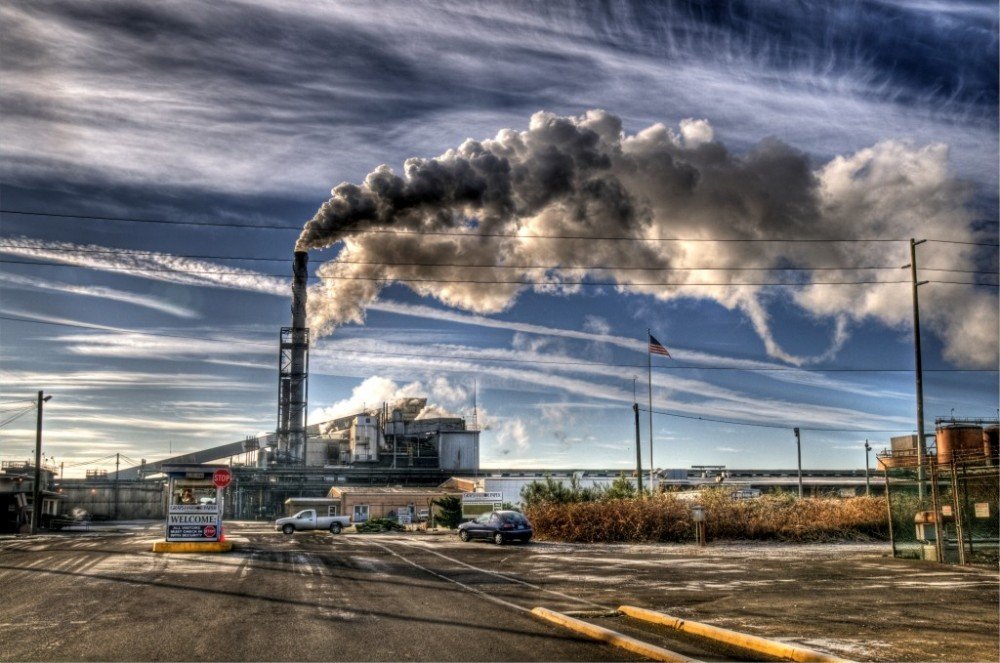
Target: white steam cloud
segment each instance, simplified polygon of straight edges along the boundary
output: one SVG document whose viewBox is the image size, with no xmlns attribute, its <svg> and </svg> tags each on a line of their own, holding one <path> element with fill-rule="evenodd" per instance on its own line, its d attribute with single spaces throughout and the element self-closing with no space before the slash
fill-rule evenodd
<svg viewBox="0 0 1000 663">
<path fill-rule="evenodd" d="M 317 268 L 324 280 L 310 292 L 310 328 L 322 335 L 341 323 L 363 321 L 366 309 L 388 283 L 397 282 L 452 307 L 478 313 L 506 311 L 527 288 L 566 294 L 580 290 L 570 283 L 587 278 L 614 283 L 624 292 L 645 294 L 664 300 L 681 297 L 709 299 L 746 314 L 771 356 L 798 365 L 831 357 L 847 339 L 850 322 L 871 318 L 897 328 L 911 324 L 907 273 L 895 269 L 908 259 L 905 243 L 831 241 L 844 238 L 897 239 L 943 236 L 952 241 L 976 242 L 967 203 L 970 191 L 948 173 L 948 149 L 940 144 L 918 147 L 895 141 L 884 142 L 814 168 L 805 154 L 776 140 L 765 140 L 744 154 L 735 155 L 716 139 L 706 120 L 683 120 L 677 132 L 659 123 L 627 136 L 618 117 L 597 109 L 577 118 L 536 112 L 526 131 L 502 130 L 492 140 L 470 140 L 434 159 L 407 159 L 402 176 L 382 164 L 360 184 L 340 183 L 304 229 L 297 246 L 301 251 L 344 243 L 337 258 Z M 927 326 L 942 339 L 948 359 L 963 366 L 994 366 L 998 360 L 996 293 L 973 287 L 937 284 L 921 291 Z M 811 357 L 786 353 L 776 339 L 767 302 L 787 292 L 805 313 L 833 323 L 833 339 Z M 971 245 L 937 245 L 922 261 L 921 270 L 967 268 L 982 258 Z M 895 281 L 866 285 L 823 285 L 829 281 Z M 775 269 L 788 266 L 809 268 L 790 276 Z M 796 283 L 796 288 L 753 285 L 777 281 Z M 756 241 L 776 238 L 817 240 L 793 243 Z M 650 241 L 658 238 L 681 238 L 688 241 Z"/>
</svg>

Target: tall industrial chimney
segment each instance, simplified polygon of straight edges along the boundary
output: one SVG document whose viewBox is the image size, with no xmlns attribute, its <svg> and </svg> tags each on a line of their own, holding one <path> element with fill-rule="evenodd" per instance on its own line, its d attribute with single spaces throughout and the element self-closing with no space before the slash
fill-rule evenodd
<svg viewBox="0 0 1000 663">
<path fill-rule="evenodd" d="M 309 331 L 306 325 L 307 283 L 308 275 L 308 253 L 304 251 L 295 251 L 293 263 L 292 305 L 292 327 L 282 327 L 280 336 L 277 447 L 276 463 L 284 464 L 305 464 Z"/>
</svg>

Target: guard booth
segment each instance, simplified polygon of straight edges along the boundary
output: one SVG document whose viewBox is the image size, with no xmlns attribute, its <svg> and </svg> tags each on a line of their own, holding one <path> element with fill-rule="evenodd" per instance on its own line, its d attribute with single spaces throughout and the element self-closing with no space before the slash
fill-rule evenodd
<svg viewBox="0 0 1000 663">
<path fill-rule="evenodd" d="M 217 542 L 222 540 L 223 533 L 222 522 L 224 489 L 232 479 L 228 467 L 220 465 L 170 465 L 161 467 L 168 480 L 165 537 L 166 542 Z"/>
</svg>

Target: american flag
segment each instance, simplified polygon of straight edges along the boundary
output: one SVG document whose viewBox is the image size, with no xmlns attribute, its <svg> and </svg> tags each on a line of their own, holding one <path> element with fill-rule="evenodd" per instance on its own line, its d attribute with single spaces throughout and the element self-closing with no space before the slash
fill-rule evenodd
<svg viewBox="0 0 1000 663">
<path fill-rule="evenodd" d="M 669 351 L 654 337 L 650 333 L 649 338 L 649 353 L 654 354 L 662 355 L 667 357 L 671 357 Z"/>
</svg>

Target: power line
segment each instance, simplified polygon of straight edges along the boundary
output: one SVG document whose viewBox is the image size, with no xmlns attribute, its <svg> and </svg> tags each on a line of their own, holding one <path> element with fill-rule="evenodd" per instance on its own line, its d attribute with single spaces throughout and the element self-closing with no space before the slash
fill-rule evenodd
<svg viewBox="0 0 1000 663">
<path fill-rule="evenodd" d="M 796 428 L 815 432 L 882 433 L 901 432 L 910 430 L 901 428 L 891 429 L 828 428 L 820 427 L 812 427 L 789 424 L 765 424 L 744 422 L 706 417 L 665 412 L 652 409 L 640 408 L 640 410 L 650 412 L 659 415 L 685 419 L 761 428 L 789 430 Z"/>
<path fill-rule="evenodd" d="M 100 463 L 111 459 L 115 457 L 115 454 L 110 454 L 110 455 L 100 458 L 94 460 L 84 461 L 73 463 L 68 463 L 64 466 L 67 468 L 81 467 L 82 466 Z"/>
<path fill-rule="evenodd" d="M 927 239 L 928 242 L 973 246 L 996 247 L 1000 246 L 998 243 L 984 243 L 953 240 L 933 239 Z"/>
<path fill-rule="evenodd" d="M 642 237 L 578 235 L 559 235 L 512 233 L 498 233 L 377 228 L 358 229 L 358 233 L 383 234 L 446 236 L 544 239 L 655 242 L 725 242 L 748 243 L 865 243 L 908 242 L 909 238 L 760 238 Z M 120 222 L 232 228 L 247 228 L 269 230 L 292 230 L 301 231 L 302 227 L 268 224 L 227 223 L 204 221 L 187 221 L 94 215 L 52 213 L 24 210 L 0 209 L 0 213 L 60 219 L 75 219 Z M 928 239 L 933 241 L 961 243 L 956 241 Z M 982 246 L 999 246 L 985 243 Z"/>
<path fill-rule="evenodd" d="M 827 281 L 795 281 L 791 282 L 769 281 L 739 282 L 677 282 L 657 281 L 635 282 L 573 280 L 543 281 L 519 279 L 414 278 L 403 275 L 382 275 L 376 276 L 341 275 L 337 276 L 310 276 L 308 280 L 321 281 L 390 281 L 404 283 L 440 283 L 484 285 L 562 286 L 605 287 L 620 287 L 624 288 L 657 286 L 666 287 L 803 287 L 817 285 L 833 286 L 900 284 L 912 284 L 910 279 L 887 280 Z M 0 259 L 0 263 L 13 264 L 99 269 L 103 271 L 126 272 L 131 275 L 140 275 L 144 273 L 213 274 L 250 277 L 287 279 L 289 275 L 253 273 L 225 270 L 203 270 L 170 268 L 120 267 L 76 265 L 54 262 L 25 261 Z M 998 284 L 950 281 L 929 280 L 928 283 L 948 283 L 962 285 L 975 285 L 994 286 Z"/>
<path fill-rule="evenodd" d="M 33 404 L 18 412 L 12 416 L 0 422 L 0 427 L 3 427 L 11 423 L 25 414 L 35 409 L 35 405 Z"/>
<path fill-rule="evenodd" d="M 352 265 L 445 268 L 510 269 L 543 269 L 548 270 L 565 269 L 641 271 L 754 271 L 770 272 L 791 271 L 865 271 L 898 270 L 899 266 L 818 266 L 814 267 L 778 266 L 771 267 L 757 266 L 696 267 L 579 265 L 556 264 L 552 265 L 530 264 L 465 263 L 444 262 L 340 260 L 335 258 L 336 264 Z M 169 258 L 181 258 L 207 260 L 230 260 L 250 262 L 269 262 L 290 263 L 289 257 L 228 256 L 204 254 L 165 254 L 161 252 L 114 248 L 96 249 L 56 247 L 40 247 L 20 244 L 0 243 L 0 248 L 27 249 L 40 251 L 79 254 L 100 254 L 130 256 L 161 256 Z M 922 272 L 932 271 L 954 273 L 994 275 L 997 271 L 921 267 Z"/>
<path fill-rule="evenodd" d="M 349 348 L 338 348 L 343 355 L 352 353 L 379 357 L 384 356 L 441 359 L 439 358 L 526 364 L 557 365 L 608 366 L 626 368 L 637 368 L 646 367 L 646 363 L 636 364 L 590 361 L 583 362 L 559 360 L 551 361 L 534 359 L 530 360 L 523 360 L 507 357 L 480 357 L 438 353 L 428 354 L 365 350 Z M 658 370 L 670 371 L 677 370 L 715 370 L 757 372 L 857 373 L 877 373 L 912 372 L 912 368 L 891 369 L 887 368 L 821 368 L 775 367 L 709 366 L 671 364 L 658 366 Z M 159 333 L 83 324 L 36 320 L 0 315 L 0 320 L 83 329 L 87 330 L 205 341 L 220 343 L 273 347 L 271 343 L 234 339 L 215 339 L 199 336 Z M 953 373 L 996 373 L 1000 371 L 996 369 L 924 369 L 924 372 Z"/>
</svg>

